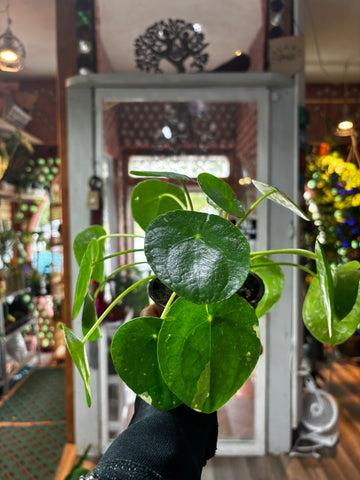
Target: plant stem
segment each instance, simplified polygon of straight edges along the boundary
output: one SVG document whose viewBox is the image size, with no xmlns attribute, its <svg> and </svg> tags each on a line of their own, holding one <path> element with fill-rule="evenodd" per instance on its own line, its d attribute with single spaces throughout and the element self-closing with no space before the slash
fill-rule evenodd
<svg viewBox="0 0 360 480">
<path fill-rule="evenodd" d="M 176 296 L 177 295 L 176 292 L 173 292 L 170 297 L 162 313 L 160 318 L 162 319 L 165 318 L 166 315 Z"/>
<path fill-rule="evenodd" d="M 123 254 L 131 253 L 136 252 L 143 251 L 143 249 L 128 249 L 130 250 L 126 250 L 109 255 L 98 260 L 97 260 L 93 263 L 94 265 L 103 261 L 119 256 Z"/>
<path fill-rule="evenodd" d="M 291 266 L 296 267 L 304 271 L 312 276 L 316 276 L 316 273 L 306 267 L 303 266 L 295 263 L 289 262 L 274 262 L 274 263 L 270 265 L 277 265 L 282 266 L 280 265 L 287 266 Z M 269 266 L 269 264 L 265 263 L 263 264 L 258 264 L 253 266 L 253 269 L 256 270 L 256 268 L 266 267 L 270 267 Z"/>
<path fill-rule="evenodd" d="M 178 198 L 174 195 L 167 193 L 165 193 L 160 196 L 161 197 L 168 197 L 172 199 L 178 203 L 182 208 L 184 210 L 188 209 L 187 208 L 185 204 Z"/>
<path fill-rule="evenodd" d="M 234 226 L 239 227 L 243 222 L 261 202 L 267 198 L 267 197 L 276 192 L 275 188 L 273 191 L 268 192 L 260 197 L 257 201 L 254 202 L 254 203 L 245 214 L 236 224 L 236 225 Z"/>
<path fill-rule="evenodd" d="M 250 257 L 253 259 L 259 257 L 264 257 L 269 255 L 282 254 L 289 254 L 301 256 L 315 260 L 318 258 L 316 254 L 307 250 L 301 249 L 294 249 L 290 248 L 288 249 L 281 249 L 273 250 L 259 251 L 250 253 Z"/>
<path fill-rule="evenodd" d="M 115 298 L 112 302 L 106 309 L 87 333 L 83 339 L 81 343 L 85 344 L 92 334 L 99 326 L 106 317 L 111 310 L 116 306 L 118 302 L 134 289 L 139 286 L 145 283 L 153 278 L 156 278 L 156 275 L 151 275 L 147 277 L 136 282 L 125 290 L 119 296 Z"/>
<path fill-rule="evenodd" d="M 187 188 L 184 180 L 180 180 L 180 182 L 184 190 L 184 192 L 188 202 L 188 206 L 191 211 L 195 210 L 194 209 L 193 205 L 189 192 Z"/>
<path fill-rule="evenodd" d="M 119 233 L 115 234 L 111 234 L 103 236 L 98 238 L 97 241 L 104 240 L 105 240 L 108 238 L 129 237 L 127 238 L 144 238 L 144 236 L 142 235 L 134 234 Z"/>
<path fill-rule="evenodd" d="M 115 275 L 121 271 L 133 266 L 146 263 L 148 262 L 142 261 L 140 262 L 135 262 L 124 265 L 120 267 L 115 270 L 103 280 L 104 281 L 100 284 L 99 285 L 94 294 L 94 301 L 97 297 L 97 296 L 102 289 L 104 285 L 111 277 Z"/>
</svg>

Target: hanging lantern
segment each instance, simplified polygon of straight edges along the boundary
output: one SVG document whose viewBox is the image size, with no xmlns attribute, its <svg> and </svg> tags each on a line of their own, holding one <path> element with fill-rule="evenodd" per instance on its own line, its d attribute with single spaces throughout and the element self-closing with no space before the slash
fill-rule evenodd
<svg viewBox="0 0 360 480">
<path fill-rule="evenodd" d="M 22 43 L 12 32 L 10 28 L 11 22 L 9 15 L 9 1 L 6 8 L 8 19 L 8 26 L 5 32 L 0 37 L 0 71 L 16 72 L 22 70 L 24 67 L 25 58 L 26 54 L 24 45 Z"/>
</svg>

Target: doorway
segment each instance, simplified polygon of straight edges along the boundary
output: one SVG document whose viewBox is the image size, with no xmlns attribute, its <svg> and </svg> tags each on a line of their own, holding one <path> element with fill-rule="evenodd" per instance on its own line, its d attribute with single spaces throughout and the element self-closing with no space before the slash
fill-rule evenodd
<svg viewBox="0 0 360 480">
<path fill-rule="evenodd" d="M 230 120 L 228 124 L 244 147 L 232 152 L 231 172 L 229 181 L 240 199 L 245 202 L 239 182 L 251 177 L 275 185 L 293 197 L 297 197 L 296 166 L 296 124 L 294 87 L 291 79 L 271 74 L 242 74 L 168 75 L 145 78 L 140 75 L 102 75 L 89 79 L 77 78 L 69 82 L 68 101 L 69 112 L 70 202 L 78 207 L 71 215 L 71 238 L 88 225 L 89 219 L 84 202 L 88 194 L 86 182 L 80 184 L 75 180 L 79 169 L 90 178 L 96 172 L 102 172 L 104 156 L 113 158 L 113 170 L 108 174 L 115 188 L 106 189 L 106 205 L 116 205 L 116 218 L 111 217 L 111 231 L 127 231 L 130 224 L 128 190 L 136 183 L 128 174 L 126 159 L 133 153 L 145 155 L 149 145 L 149 138 L 153 139 L 158 130 L 166 138 L 174 129 L 170 124 L 149 119 L 146 131 L 137 123 L 130 134 L 129 125 L 122 131 L 118 121 L 118 106 L 129 105 L 141 115 L 149 104 L 189 105 L 226 106 L 235 105 L 234 112 L 244 111 L 241 124 Z M 287 279 L 282 301 L 267 319 L 261 319 L 262 340 L 264 351 L 246 391 L 238 392 L 231 410 L 240 412 L 239 402 L 250 405 L 254 412 L 253 419 L 242 431 L 235 427 L 234 417 L 223 430 L 223 438 L 219 443 L 218 453 L 229 455 L 257 455 L 287 451 L 291 441 L 291 379 L 296 368 L 293 346 L 297 339 L 293 334 L 292 325 L 296 320 L 296 295 L 295 283 L 291 273 L 285 273 Z M 84 407 L 84 400 L 80 397 L 81 383 L 75 401 L 75 411 L 78 449 L 90 441 L 101 450 L 104 403 L 104 374 L 95 360 L 91 366 L 94 406 L 89 412 Z M 295 228 L 291 214 L 282 211 L 278 216 L 277 206 L 266 204 L 256 211 L 256 225 L 250 225 L 258 249 L 271 248 L 280 241 L 290 246 L 297 240 L 293 233 Z M 206 148 L 214 154 L 219 145 L 208 136 Z M 137 141 L 135 152 L 130 143 L 125 145 L 125 134 Z M 126 123 L 137 120 L 128 111 L 124 118 Z M 187 142 L 183 149 L 190 155 L 192 145 Z M 247 129 L 255 130 L 256 136 L 247 137 Z M 77 267 L 72 264 L 72 276 L 76 279 Z M 152 125 L 156 126 L 156 132 L 149 136 Z M 228 141 L 222 148 L 230 147 Z"/>
</svg>

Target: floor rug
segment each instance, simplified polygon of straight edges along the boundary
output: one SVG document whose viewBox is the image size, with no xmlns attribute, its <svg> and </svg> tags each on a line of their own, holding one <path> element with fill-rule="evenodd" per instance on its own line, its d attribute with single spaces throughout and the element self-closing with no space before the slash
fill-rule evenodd
<svg viewBox="0 0 360 480">
<path fill-rule="evenodd" d="M 8 397 L 0 407 L 0 480 L 53 480 L 66 442 L 65 401 L 65 374 L 63 368 L 36 368 L 24 379 L 23 383 L 13 390 Z"/>
<path fill-rule="evenodd" d="M 8 427 L 0 427 L 1 446 L 0 447 L 0 480 L 53 480 L 59 463 L 66 440 L 66 428 L 64 422 L 47 425 L 24 427 L 20 426 Z"/>
<path fill-rule="evenodd" d="M 27 422 L 54 421 L 65 420 L 65 377 L 63 368 L 38 368 L 27 376 L 24 382 L 5 402 L 0 408 L 0 422 Z"/>
</svg>

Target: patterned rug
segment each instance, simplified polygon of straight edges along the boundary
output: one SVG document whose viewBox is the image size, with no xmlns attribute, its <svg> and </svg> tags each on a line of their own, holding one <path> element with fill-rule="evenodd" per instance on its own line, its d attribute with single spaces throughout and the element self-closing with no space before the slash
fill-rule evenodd
<svg viewBox="0 0 360 480">
<path fill-rule="evenodd" d="M 0 408 L 0 422 L 7 422 L 52 421 L 65 420 L 65 380 L 63 368 L 40 368 L 32 372 L 10 398 L 8 398 Z"/>
<path fill-rule="evenodd" d="M 55 423 L 50 425 L 25 427 L 20 426 L 12 427 L 0 427 L 1 446 L 0 447 L 0 480 L 53 480 L 59 463 L 66 440 L 66 432 L 65 423 Z"/>
<path fill-rule="evenodd" d="M 66 442 L 65 403 L 65 381 L 63 368 L 38 368 L 28 375 L 23 384 L 19 386 L 0 408 L 0 480 L 53 480 Z"/>
</svg>

